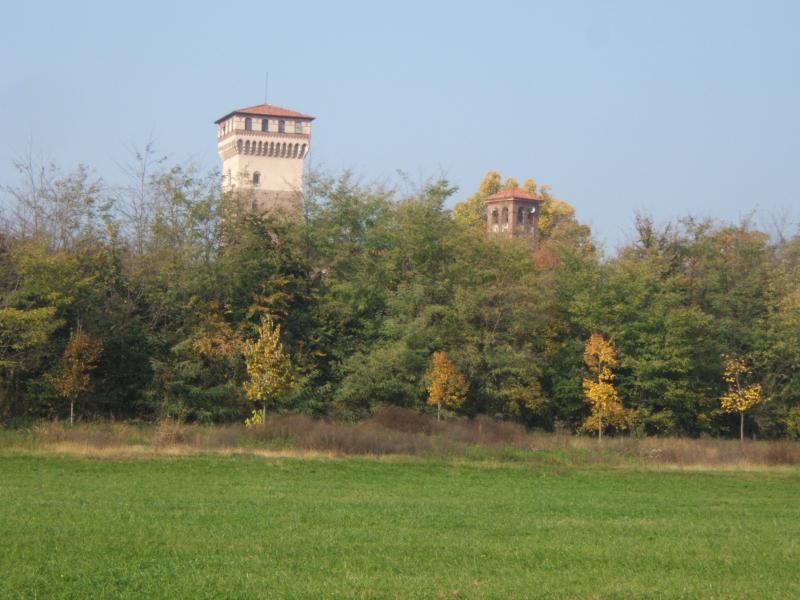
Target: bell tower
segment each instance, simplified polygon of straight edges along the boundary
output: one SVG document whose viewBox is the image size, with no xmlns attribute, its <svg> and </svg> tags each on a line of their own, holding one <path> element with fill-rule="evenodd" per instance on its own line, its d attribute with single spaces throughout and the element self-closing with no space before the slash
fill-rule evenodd
<svg viewBox="0 0 800 600">
<path fill-rule="evenodd" d="M 505 235 L 511 237 L 527 237 L 534 245 L 538 240 L 538 228 L 540 208 L 543 200 L 520 188 L 508 188 L 500 191 L 486 198 L 485 202 L 487 210 L 487 230 L 491 233 Z"/>
<path fill-rule="evenodd" d="M 292 213 L 298 213 L 302 199 L 304 166 L 305 159 L 310 149 L 311 124 L 315 117 L 269 104 L 262 104 L 233 111 L 217 120 L 218 151 L 222 162 L 222 185 L 224 190 L 240 190 L 252 194 L 252 206 L 247 207 L 256 212 L 266 212 L 277 208 Z"/>
</svg>

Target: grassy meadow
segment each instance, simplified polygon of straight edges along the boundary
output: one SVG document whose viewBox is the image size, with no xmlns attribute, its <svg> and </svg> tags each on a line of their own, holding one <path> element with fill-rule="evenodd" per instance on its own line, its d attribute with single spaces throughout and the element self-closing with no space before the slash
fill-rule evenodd
<svg viewBox="0 0 800 600">
<path fill-rule="evenodd" d="M 793 466 L 719 470 L 565 461 L 563 450 L 547 450 L 548 460 L 447 458 L 411 456 L 276 456 L 206 452 L 184 455 L 101 456 L 7 447 L 0 452 L 0 597 L 7 598 L 795 598 L 800 597 L 800 468 Z"/>
</svg>

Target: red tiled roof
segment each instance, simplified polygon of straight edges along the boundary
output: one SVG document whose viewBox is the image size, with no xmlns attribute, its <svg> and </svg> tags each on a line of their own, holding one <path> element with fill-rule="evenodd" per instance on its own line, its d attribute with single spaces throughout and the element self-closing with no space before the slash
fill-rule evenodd
<svg viewBox="0 0 800 600">
<path fill-rule="evenodd" d="M 542 199 L 533 195 L 521 188 L 517 187 L 518 188 L 509 188 L 498 191 L 498 192 L 487 197 L 485 201 L 491 201 L 514 198 L 515 199 L 519 199 L 541 201 Z"/>
<path fill-rule="evenodd" d="M 261 104 L 255 106 L 239 109 L 231 112 L 214 122 L 219 123 L 236 114 L 240 114 L 275 117 L 282 117 L 313 121 L 314 117 L 298 112 L 273 105 L 267 104 Z"/>
</svg>

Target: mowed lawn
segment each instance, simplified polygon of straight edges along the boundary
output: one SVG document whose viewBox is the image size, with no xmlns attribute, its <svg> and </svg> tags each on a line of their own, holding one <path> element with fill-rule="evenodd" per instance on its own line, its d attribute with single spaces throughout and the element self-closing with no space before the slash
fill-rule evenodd
<svg viewBox="0 0 800 600">
<path fill-rule="evenodd" d="M 112 460 L 28 455 L 0 457 L 0 598 L 533 598 L 800 598 L 800 471 L 694 472 L 531 467 L 517 464 L 462 464 L 419 459 L 203 457 Z"/>
</svg>

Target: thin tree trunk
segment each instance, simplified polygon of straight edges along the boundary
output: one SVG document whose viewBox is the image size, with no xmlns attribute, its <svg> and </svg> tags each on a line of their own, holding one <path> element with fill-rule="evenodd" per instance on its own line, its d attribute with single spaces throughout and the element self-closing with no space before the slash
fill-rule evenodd
<svg viewBox="0 0 800 600">
<path fill-rule="evenodd" d="M 743 441 L 744 437 L 744 413 L 742 410 L 740 413 L 740 441 Z"/>
<path fill-rule="evenodd" d="M 69 420 L 71 427 L 74 423 L 74 400 L 70 400 L 70 420 Z"/>
<path fill-rule="evenodd" d="M 262 415 L 262 425 L 266 425 L 266 418 L 267 404 L 265 400 L 263 404 Z"/>
<path fill-rule="evenodd" d="M 601 441 L 602 439 L 603 422 L 602 421 L 602 409 L 600 409 L 598 413 L 599 420 L 598 435 L 598 440 Z"/>
<path fill-rule="evenodd" d="M 440 420 L 441 402 L 439 401 L 437 401 L 437 421 L 441 421 Z"/>
</svg>

